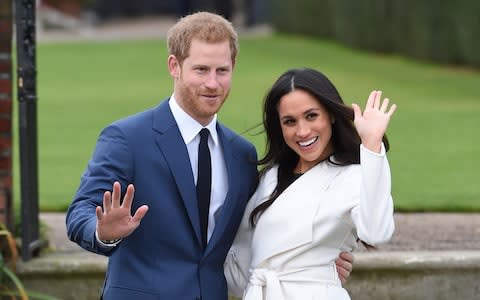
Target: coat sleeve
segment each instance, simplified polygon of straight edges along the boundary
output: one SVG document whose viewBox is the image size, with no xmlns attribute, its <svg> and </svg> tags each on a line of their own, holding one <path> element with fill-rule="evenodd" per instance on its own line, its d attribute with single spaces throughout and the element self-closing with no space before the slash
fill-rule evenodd
<svg viewBox="0 0 480 300">
<path fill-rule="evenodd" d="M 82 176 L 80 185 L 67 212 L 66 221 L 67 233 L 70 240 L 76 243 L 86 250 L 96 253 L 106 255 L 111 255 L 115 248 L 102 246 L 97 241 L 95 237 L 96 223 L 96 215 L 95 210 L 97 206 L 103 206 L 103 195 L 105 191 L 112 191 L 112 186 L 114 181 L 120 181 L 122 188 L 122 194 L 124 194 L 127 184 L 131 182 L 132 167 L 131 154 L 125 137 L 122 131 L 117 126 L 111 125 L 104 129 L 100 135 L 94 152 L 86 170 Z"/>
<path fill-rule="evenodd" d="M 250 214 L 255 207 L 258 199 L 259 190 L 258 188 L 250 199 L 245 210 L 240 226 L 238 230 L 232 246 L 227 255 L 224 266 L 224 271 L 228 286 L 229 294 L 233 296 L 241 298 L 247 286 L 249 278 L 249 271 L 251 263 L 251 245 L 253 233 L 253 229 L 249 222 L 249 218 Z"/>
<path fill-rule="evenodd" d="M 393 205 L 393 200 L 391 194 L 391 176 L 389 164 L 386 155 L 383 143 L 382 148 L 380 153 L 376 153 L 369 150 L 360 145 L 360 176 L 359 181 L 360 187 L 358 196 L 359 200 L 358 205 L 352 209 L 352 218 L 357 230 L 358 237 L 363 241 L 371 245 L 378 245 L 387 242 L 392 237 L 394 230 Z"/>
</svg>

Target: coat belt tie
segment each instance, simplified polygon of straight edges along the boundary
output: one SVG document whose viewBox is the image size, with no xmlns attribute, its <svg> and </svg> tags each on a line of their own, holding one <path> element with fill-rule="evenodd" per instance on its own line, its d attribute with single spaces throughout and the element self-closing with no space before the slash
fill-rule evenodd
<svg viewBox="0 0 480 300">
<path fill-rule="evenodd" d="M 307 282 L 314 283 L 321 283 L 339 286 L 342 286 L 337 274 L 335 264 L 332 265 L 320 266 L 284 271 L 277 271 L 263 268 L 259 268 L 252 270 L 248 286 L 244 295 L 244 300 L 256 300 L 260 299 L 273 300 L 284 300 L 282 291 L 281 282 L 296 282 L 303 283 Z"/>
</svg>

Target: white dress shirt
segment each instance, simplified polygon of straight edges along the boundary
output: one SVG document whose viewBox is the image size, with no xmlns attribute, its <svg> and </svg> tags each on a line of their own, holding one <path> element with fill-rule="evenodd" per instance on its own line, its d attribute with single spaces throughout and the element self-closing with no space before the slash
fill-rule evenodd
<svg viewBox="0 0 480 300">
<path fill-rule="evenodd" d="M 228 190 L 228 177 L 222 148 L 218 136 L 216 128 L 217 120 L 216 114 L 212 120 L 206 127 L 210 133 L 208 144 L 211 156 L 212 176 L 211 196 L 210 201 L 207 240 L 209 240 L 214 230 L 216 218 L 221 210 Z M 173 94 L 169 101 L 169 105 L 182 137 L 186 145 L 188 152 L 195 182 L 197 182 L 198 172 L 198 147 L 200 140 L 199 132 L 204 127 L 184 111 L 177 103 Z"/>
</svg>

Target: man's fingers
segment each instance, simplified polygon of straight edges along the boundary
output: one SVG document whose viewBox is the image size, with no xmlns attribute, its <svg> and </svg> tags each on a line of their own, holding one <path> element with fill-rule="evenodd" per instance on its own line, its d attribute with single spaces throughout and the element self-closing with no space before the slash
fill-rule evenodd
<svg viewBox="0 0 480 300">
<path fill-rule="evenodd" d="M 353 268 L 351 263 L 339 257 L 340 258 L 337 258 L 335 262 L 338 270 L 340 271 L 341 270 L 348 276 L 352 269 Z"/>
<path fill-rule="evenodd" d="M 132 202 L 133 202 L 134 194 L 134 186 L 131 184 L 130 183 L 127 187 L 126 193 L 123 201 L 122 206 L 126 208 L 131 208 Z"/>
<path fill-rule="evenodd" d="M 99 221 L 103 218 L 103 214 L 102 207 L 98 206 L 96 208 L 96 212 L 97 220 Z"/>
<path fill-rule="evenodd" d="M 337 258 L 336 262 L 337 272 L 342 283 L 344 283 L 346 282 L 348 277 L 349 277 L 352 270 L 352 267 L 348 267 L 349 265 L 352 266 L 347 262 L 345 261 L 340 258 Z"/>
<path fill-rule="evenodd" d="M 103 208 L 105 212 L 106 213 L 110 212 L 112 203 L 111 202 L 111 193 L 110 191 L 106 191 L 105 193 L 104 191 L 103 202 Z"/>
<path fill-rule="evenodd" d="M 112 201 L 112 206 L 113 208 L 117 208 L 120 207 L 121 190 L 121 186 L 119 182 L 117 181 L 113 183 Z"/>
<path fill-rule="evenodd" d="M 345 283 L 346 281 L 353 269 L 353 263 L 354 257 L 352 253 L 348 252 L 341 252 L 335 262 L 337 268 L 337 272 L 342 283 Z"/>
<path fill-rule="evenodd" d="M 147 212 L 149 208 L 147 205 L 142 205 L 142 206 L 138 208 L 134 215 L 132 219 L 133 222 L 138 223 L 141 221 Z"/>
<path fill-rule="evenodd" d="M 350 271 L 351 271 L 354 260 L 354 257 L 352 253 L 350 252 L 342 252 L 339 254 L 339 258 L 347 263 L 348 263 L 349 267 L 350 267 Z"/>
<path fill-rule="evenodd" d="M 346 282 L 349 275 L 349 272 L 345 271 L 344 269 L 338 268 L 337 267 L 337 272 L 340 280 L 343 285 Z"/>
</svg>

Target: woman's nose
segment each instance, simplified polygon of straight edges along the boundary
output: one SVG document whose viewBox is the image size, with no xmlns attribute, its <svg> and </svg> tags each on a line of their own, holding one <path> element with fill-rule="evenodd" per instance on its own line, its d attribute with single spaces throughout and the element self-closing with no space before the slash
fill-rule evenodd
<svg viewBox="0 0 480 300">
<path fill-rule="evenodd" d="M 305 137 L 309 135 L 310 133 L 310 127 L 307 123 L 303 121 L 299 121 L 297 124 L 297 128 L 296 132 L 297 136 L 301 137 Z"/>
</svg>

